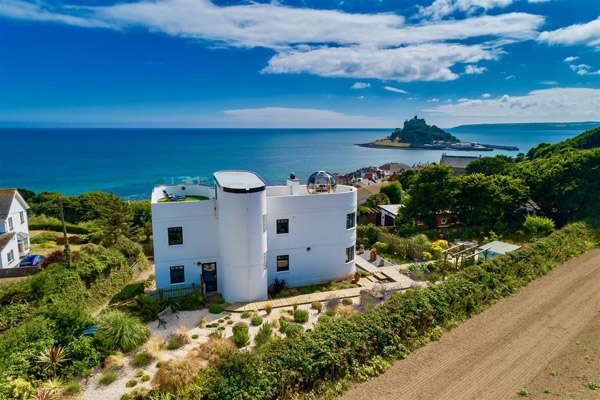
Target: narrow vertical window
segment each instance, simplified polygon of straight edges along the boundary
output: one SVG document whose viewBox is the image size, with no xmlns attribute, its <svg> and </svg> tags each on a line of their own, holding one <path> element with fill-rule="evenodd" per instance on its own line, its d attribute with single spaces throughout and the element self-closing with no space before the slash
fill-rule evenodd
<svg viewBox="0 0 600 400">
<path fill-rule="evenodd" d="M 24 213 L 22 210 L 20 213 L 20 220 L 21 224 L 25 223 Z"/>
<path fill-rule="evenodd" d="M 346 229 L 350 229 L 355 227 L 356 225 L 356 213 L 354 212 L 346 215 Z"/>
<path fill-rule="evenodd" d="M 289 255 L 281 255 L 277 256 L 277 272 L 280 272 L 289 271 Z"/>
<path fill-rule="evenodd" d="M 346 249 L 346 263 L 350 262 L 354 260 L 354 250 L 355 252 L 354 246 L 352 246 Z"/>
<path fill-rule="evenodd" d="M 263 214 L 263 221 L 262 219 L 263 225 L 263 233 L 267 231 L 267 215 L 265 214 Z"/>
<path fill-rule="evenodd" d="M 9 217 L 8 220 L 8 224 L 9 230 L 13 230 L 13 222 L 12 217 Z"/>
<path fill-rule="evenodd" d="M 183 243 L 183 238 L 182 227 L 169 227 L 168 230 L 168 242 L 169 246 L 174 245 L 182 245 Z"/>
<path fill-rule="evenodd" d="M 267 268 L 267 260 L 268 262 L 267 252 L 264 253 L 263 262 L 263 269 L 266 270 Z"/>
</svg>

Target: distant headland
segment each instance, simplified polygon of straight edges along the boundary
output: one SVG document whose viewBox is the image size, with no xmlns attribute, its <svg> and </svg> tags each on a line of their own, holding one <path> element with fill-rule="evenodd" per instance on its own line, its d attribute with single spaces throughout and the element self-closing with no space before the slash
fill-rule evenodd
<svg viewBox="0 0 600 400">
<path fill-rule="evenodd" d="M 357 145 L 363 147 L 411 150 L 415 149 L 424 150 L 450 150 L 473 151 L 491 151 L 495 149 L 511 150 L 515 151 L 519 150 L 516 146 L 510 146 L 492 145 L 461 141 L 451 134 L 434 125 L 428 125 L 424 119 L 416 117 L 405 121 L 402 129 L 397 128 L 391 135 L 386 138 L 367 143 Z"/>
<path fill-rule="evenodd" d="M 461 125 L 452 129 L 471 130 L 577 130 L 581 129 L 583 131 L 590 130 L 600 126 L 600 121 L 586 121 L 584 122 L 565 122 L 543 123 L 545 122 L 537 123 L 504 123 L 482 124 L 475 124 Z"/>
</svg>

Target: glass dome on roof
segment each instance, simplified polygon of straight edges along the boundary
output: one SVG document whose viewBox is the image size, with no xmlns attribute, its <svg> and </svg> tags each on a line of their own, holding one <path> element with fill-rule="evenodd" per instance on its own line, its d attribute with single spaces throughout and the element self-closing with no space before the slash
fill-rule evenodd
<svg viewBox="0 0 600 400">
<path fill-rule="evenodd" d="M 323 171 L 318 171 L 309 176 L 306 187 L 307 187 L 307 191 L 311 194 L 328 193 L 336 192 L 337 184 L 335 179 L 330 173 Z"/>
</svg>

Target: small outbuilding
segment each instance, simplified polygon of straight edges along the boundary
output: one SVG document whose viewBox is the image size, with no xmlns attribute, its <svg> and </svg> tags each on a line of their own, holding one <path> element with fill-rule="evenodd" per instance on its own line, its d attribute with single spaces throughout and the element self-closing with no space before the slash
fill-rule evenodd
<svg viewBox="0 0 600 400">
<path fill-rule="evenodd" d="M 494 241 L 483 245 L 478 248 L 480 252 L 480 257 L 484 257 L 488 259 L 501 255 L 507 254 L 521 248 L 521 246 L 516 245 L 500 241 Z"/>
</svg>

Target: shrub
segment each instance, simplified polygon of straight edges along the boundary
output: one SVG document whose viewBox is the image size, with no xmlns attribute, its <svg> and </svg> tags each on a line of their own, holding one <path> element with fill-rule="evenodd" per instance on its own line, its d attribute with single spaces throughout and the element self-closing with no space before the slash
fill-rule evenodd
<svg viewBox="0 0 600 400">
<path fill-rule="evenodd" d="M 253 326 L 257 326 L 261 325 L 263 321 L 262 317 L 258 316 L 259 315 L 254 315 L 251 319 L 251 323 Z"/>
<path fill-rule="evenodd" d="M 231 340 L 238 348 L 241 348 L 247 345 L 248 345 L 250 338 L 248 332 L 245 332 L 240 330 L 235 332 L 234 333 Z"/>
<path fill-rule="evenodd" d="M 128 238 L 122 237 L 115 243 L 112 247 L 116 249 L 123 254 L 126 258 L 133 257 L 137 257 L 141 254 L 143 254 L 143 250 L 141 245 L 134 241 Z"/>
<path fill-rule="evenodd" d="M 199 337 L 199 335 L 195 334 L 194 334 L 190 337 L 193 339 L 198 339 Z"/>
<path fill-rule="evenodd" d="M 117 311 L 113 311 L 98 316 L 98 323 L 99 331 L 103 331 L 109 342 L 113 345 L 115 349 L 119 349 L 124 352 L 128 352 L 136 348 L 147 340 L 149 334 L 149 330 L 139 319 Z"/>
<path fill-rule="evenodd" d="M 66 385 L 64 392 L 64 394 L 69 396 L 74 395 L 80 392 L 82 388 L 81 383 L 77 380 L 73 380 Z"/>
<path fill-rule="evenodd" d="M 269 342 L 272 337 L 273 331 L 272 325 L 268 322 L 265 322 L 259 329 L 256 335 L 255 336 L 254 340 L 257 347 L 260 347 Z"/>
<path fill-rule="evenodd" d="M 118 293 L 113 296 L 109 304 L 113 304 L 119 302 L 132 299 L 136 296 L 144 293 L 144 281 L 137 281 L 127 285 Z"/>
<path fill-rule="evenodd" d="M 126 393 L 121 395 L 120 400 L 132 400 L 132 396 L 129 394 Z"/>
<path fill-rule="evenodd" d="M 223 312 L 223 309 L 221 305 L 217 304 L 211 304 L 209 308 L 209 312 L 213 314 L 219 314 Z"/>
<path fill-rule="evenodd" d="M 152 378 L 148 375 L 144 375 L 141 377 L 141 381 L 144 382 L 146 382 L 150 380 Z"/>
<path fill-rule="evenodd" d="M 164 351 L 165 347 L 165 337 L 161 334 L 153 334 L 143 346 L 142 351 L 148 353 L 156 358 Z"/>
<path fill-rule="evenodd" d="M 309 316 L 308 311 L 301 309 L 299 309 L 294 312 L 294 321 L 297 323 L 303 323 L 301 324 L 308 322 Z"/>
<path fill-rule="evenodd" d="M 244 331 L 242 332 L 248 333 L 249 329 L 248 325 L 246 323 L 242 322 L 238 322 L 233 326 L 232 331 L 234 334 L 239 331 Z"/>
<path fill-rule="evenodd" d="M 267 304 L 264 309 L 267 315 L 270 315 L 272 311 L 272 306 L 269 304 Z"/>
<path fill-rule="evenodd" d="M 523 227 L 529 231 L 533 233 L 539 233 L 545 235 L 551 233 L 555 228 L 555 224 L 553 220 L 549 218 L 541 216 L 528 215 L 523 223 Z"/>
<path fill-rule="evenodd" d="M 316 301 L 311 304 L 311 308 L 317 310 L 318 313 L 320 313 L 323 307 L 323 304 L 320 302 Z"/>
<path fill-rule="evenodd" d="M 175 350 L 180 348 L 184 345 L 183 340 L 180 336 L 175 336 L 171 338 L 170 338 L 167 343 L 167 349 L 170 350 Z"/>
<path fill-rule="evenodd" d="M 105 386 L 109 385 L 115 381 L 119 378 L 119 373 L 117 369 L 111 368 L 103 373 L 99 379 L 98 382 L 99 385 Z"/>
<path fill-rule="evenodd" d="M 164 363 L 164 361 L 161 361 L 157 362 L 155 366 L 156 366 L 157 370 L 159 368 L 161 368 L 161 367 Z"/>
<path fill-rule="evenodd" d="M 206 301 L 205 297 L 202 293 L 198 292 L 193 292 L 184 296 L 181 302 L 181 310 L 195 310 L 204 308 Z"/>
<path fill-rule="evenodd" d="M 389 253 L 390 247 L 390 245 L 389 244 L 377 241 L 373 246 L 377 251 L 378 254 L 385 254 Z"/>
<path fill-rule="evenodd" d="M 189 356 L 201 359 L 212 363 L 216 362 L 222 358 L 223 356 L 236 349 L 236 345 L 230 340 L 222 338 L 211 337 L 208 341 L 204 343 L 190 353 Z"/>
<path fill-rule="evenodd" d="M 327 308 L 325 314 L 327 315 L 325 316 L 334 317 L 336 315 L 336 311 L 335 308 Z"/>
<path fill-rule="evenodd" d="M 122 352 L 119 351 L 114 354 L 107 357 L 105 364 L 106 367 L 110 369 L 116 369 L 124 367 L 125 363 L 125 357 Z"/>
<path fill-rule="evenodd" d="M 297 323 L 289 323 L 286 328 L 284 333 L 286 334 L 286 337 L 294 337 L 298 336 L 305 331 L 301 324 Z"/>
<path fill-rule="evenodd" d="M 22 378 L 18 378 L 8 381 L 9 387 L 9 393 L 13 399 L 18 400 L 28 400 L 33 392 L 33 387 L 29 382 Z"/>
<path fill-rule="evenodd" d="M 350 305 L 354 303 L 353 302 L 352 299 L 348 298 L 344 298 L 343 300 L 342 298 L 342 303 L 346 305 Z"/>
<path fill-rule="evenodd" d="M 246 319 L 246 318 L 250 318 L 252 314 L 251 313 L 250 311 L 244 311 L 243 313 L 242 311 L 241 318 Z"/>
<path fill-rule="evenodd" d="M 331 317 L 330 317 L 326 315 L 322 315 L 318 317 L 318 323 L 321 324 L 327 324 L 331 322 L 332 321 Z"/>
<path fill-rule="evenodd" d="M 152 380 L 152 385 L 157 387 L 162 390 L 174 391 L 192 382 L 196 377 L 200 369 L 199 363 L 192 359 L 187 358 L 185 359 L 173 359 L 164 363 L 154 376 Z"/>
<path fill-rule="evenodd" d="M 135 355 L 132 360 L 131 365 L 136 368 L 140 368 L 149 365 L 152 360 L 152 355 L 149 354 L 145 352 L 140 352 Z"/>
<path fill-rule="evenodd" d="M 126 387 L 130 388 L 136 386 L 138 382 L 136 381 L 138 380 L 130 380 L 126 383 Z"/>
<path fill-rule="evenodd" d="M 276 277 L 274 280 L 273 284 L 269 287 L 269 291 L 272 295 L 274 297 L 276 296 L 281 292 L 285 291 L 287 288 L 287 284 L 285 280 L 281 278 L 281 280 Z"/>
<path fill-rule="evenodd" d="M 144 375 L 144 371 L 142 370 L 138 370 L 134 375 L 135 378 L 139 378 L 143 376 Z"/>
</svg>

